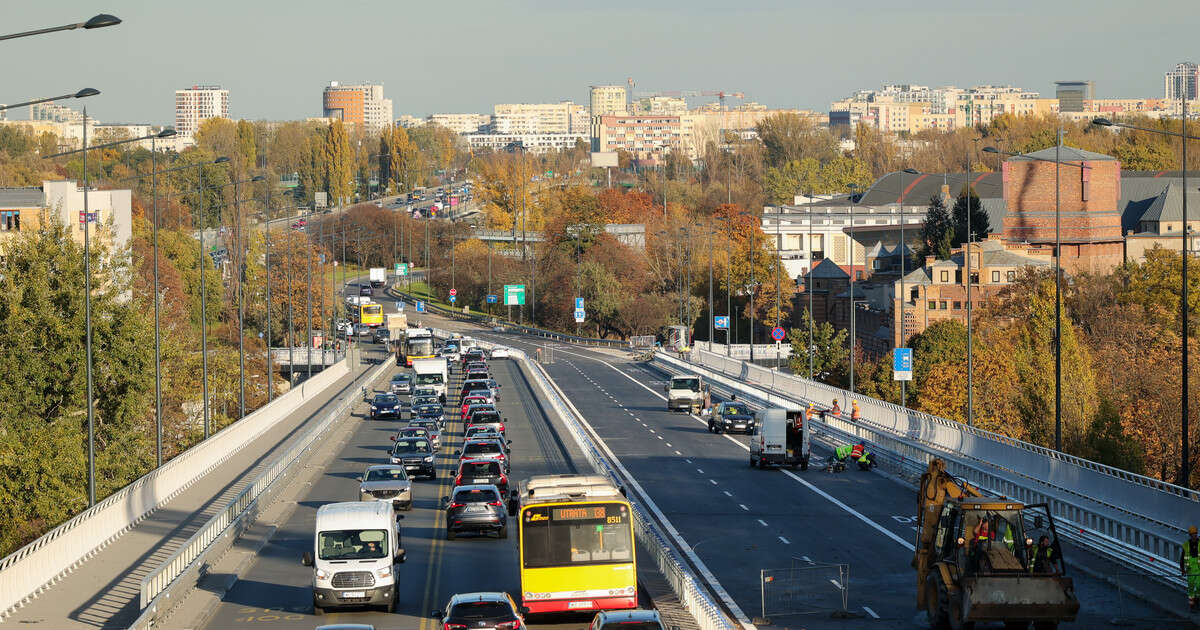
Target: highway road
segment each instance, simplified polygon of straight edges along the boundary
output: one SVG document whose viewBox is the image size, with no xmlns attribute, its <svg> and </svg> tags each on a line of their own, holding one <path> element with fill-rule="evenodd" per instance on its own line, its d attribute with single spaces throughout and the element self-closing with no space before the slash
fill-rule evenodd
<svg viewBox="0 0 1200 630">
<path fill-rule="evenodd" d="M 713 435 L 695 415 L 666 411 L 663 395 L 664 374 L 645 364 L 632 362 L 613 352 L 588 350 L 559 343 L 543 344 L 525 337 L 476 329 L 475 336 L 532 352 L 538 345 L 552 348 L 553 361 L 544 367 L 624 466 L 633 475 L 746 615 L 761 616 L 760 570 L 799 568 L 818 605 L 841 600 L 830 579 L 838 577 L 820 564 L 849 564 L 849 608 L 858 621 L 830 619 L 828 613 L 789 616 L 767 613 L 779 625 L 802 625 L 807 628 L 842 628 L 869 625 L 903 628 L 927 628 L 925 615 L 915 608 L 915 577 L 911 567 L 916 499 L 913 489 L 880 473 L 851 470 L 835 475 L 821 470 L 830 453 L 822 448 L 815 449 L 815 463 L 806 471 L 750 469 L 746 436 Z M 1068 568 L 1084 607 L 1073 627 L 1107 627 L 1113 619 L 1125 620 L 1135 627 L 1177 628 L 1192 627 L 1121 593 L 1107 583 Z"/>
</svg>

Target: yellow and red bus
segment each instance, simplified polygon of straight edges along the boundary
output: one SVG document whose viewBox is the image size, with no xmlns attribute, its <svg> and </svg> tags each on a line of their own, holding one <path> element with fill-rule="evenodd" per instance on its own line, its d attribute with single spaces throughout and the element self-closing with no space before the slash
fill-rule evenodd
<svg viewBox="0 0 1200 630">
<path fill-rule="evenodd" d="M 403 343 L 397 345 L 398 360 L 407 367 L 411 367 L 414 359 L 432 358 L 435 356 L 434 341 L 432 333 L 428 328 L 414 328 L 406 331 Z"/>
<path fill-rule="evenodd" d="M 519 502 L 519 562 L 522 604 L 533 614 L 554 612 L 628 609 L 637 608 L 637 578 L 632 508 L 620 490 L 604 477 L 591 475 L 551 475 L 533 477 L 522 484 Z"/>
<path fill-rule="evenodd" d="M 365 325 L 374 327 L 383 325 L 383 314 L 382 305 L 377 303 L 370 302 L 356 306 L 358 323 Z"/>
</svg>

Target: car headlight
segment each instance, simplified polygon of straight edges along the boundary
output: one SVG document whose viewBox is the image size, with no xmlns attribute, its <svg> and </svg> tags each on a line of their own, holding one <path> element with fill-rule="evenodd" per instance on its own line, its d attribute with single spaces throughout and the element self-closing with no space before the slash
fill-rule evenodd
<svg viewBox="0 0 1200 630">
<path fill-rule="evenodd" d="M 391 566 L 386 566 L 381 568 L 376 571 L 376 575 L 380 578 L 387 578 L 391 576 Z"/>
<path fill-rule="evenodd" d="M 423 458 L 425 459 L 422 460 L 427 463 L 431 463 L 433 461 L 433 457 L 431 456 Z"/>
<path fill-rule="evenodd" d="M 378 407 L 374 405 L 371 406 L 372 411 L 377 411 L 378 409 Z"/>
<path fill-rule="evenodd" d="M 324 569 L 317 568 L 315 572 L 315 576 L 317 580 L 324 580 L 328 579 L 329 575 Z"/>
</svg>

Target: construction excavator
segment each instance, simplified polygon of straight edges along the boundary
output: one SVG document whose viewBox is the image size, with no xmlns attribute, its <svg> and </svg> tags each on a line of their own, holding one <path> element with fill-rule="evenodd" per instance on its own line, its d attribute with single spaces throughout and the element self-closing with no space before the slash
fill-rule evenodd
<svg viewBox="0 0 1200 630">
<path fill-rule="evenodd" d="M 947 472 L 944 460 L 934 458 L 921 478 L 918 498 L 917 523 L 919 536 L 912 565 L 917 572 L 917 607 L 926 610 L 930 624 L 934 629 L 971 630 L 977 622 L 1004 622 L 1006 630 L 1024 629 L 1032 624 L 1036 630 L 1054 629 L 1061 622 L 1075 621 L 1079 608 L 1072 579 L 1064 575 L 1060 543 L 1047 504 L 1025 504 L 1002 497 L 991 497 Z"/>
</svg>

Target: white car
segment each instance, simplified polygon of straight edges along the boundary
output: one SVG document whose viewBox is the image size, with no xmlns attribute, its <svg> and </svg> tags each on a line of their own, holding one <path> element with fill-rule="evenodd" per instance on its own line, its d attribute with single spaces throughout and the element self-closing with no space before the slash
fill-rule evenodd
<svg viewBox="0 0 1200 630">
<path fill-rule="evenodd" d="M 509 348 L 497 346 L 492 349 L 490 355 L 490 359 L 510 359 L 510 352 Z"/>
<path fill-rule="evenodd" d="M 456 347 L 444 347 L 439 351 L 439 356 L 446 358 L 449 362 L 457 362 L 461 360 L 460 353 Z"/>
</svg>

